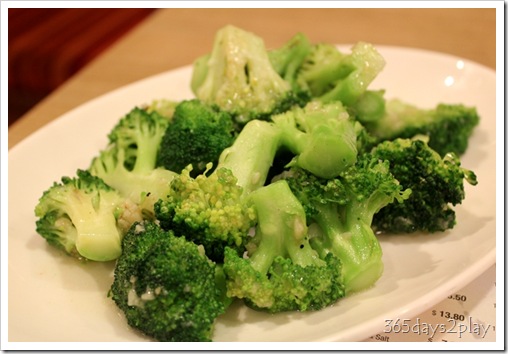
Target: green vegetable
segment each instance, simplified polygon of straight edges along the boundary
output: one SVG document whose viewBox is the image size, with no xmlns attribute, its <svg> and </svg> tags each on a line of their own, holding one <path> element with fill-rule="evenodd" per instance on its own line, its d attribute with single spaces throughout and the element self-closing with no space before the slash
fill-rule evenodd
<svg viewBox="0 0 508 354">
<path fill-rule="evenodd" d="M 282 132 L 282 145 L 296 155 L 290 165 L 299 166 L 323 178 L 332 178 L 349 166 L 355 163 L 357 152 L 357 130 L 354 122 L 349 116 L 342 104 L 338 102 L 323 104 L 319 102 L 311 102 L 303 108 L 297 108 L 282 114 L 272 116 L 272 120 Z"/>
<path fill-rule="evenodd" d="M 171 232 L 166 232 L 153 222 L 147 222 L 135 223 L 123 239 L 123 254 L 118 258 L 114 273 L 114 279 L 110 291 L 111 298 L 123 312 L 130 326 L 159 341 L 187 342 L 202 341 L 211 341 L 215 322 L 231 303 L 230 299 L 226 297 L 222 271 L 220 267 L 208 259 L 201 247 L 180 237 L 176 237 Z"/>
<path fill-rule="evenodd" d="M 439 104 L 435 107 L 431 109 L 427 109 L 421 108 L 398 99 L 391 99 L 386 102 L 385 114 L 379 120 L 374 120 L 370 123 L 364 122 L 366 128 L 378 141 L 391 140 L 398 138 L 412 138 L 419 135 L 424 135 L 429 137 L 428 145 L 443 157 L 448 153 L 452 152 L 460 156 L 465 152 L 468 146 L 469 140 L 475 128 L 479 122 L 479 116 L 475 108 L 466 106 L 462 104 Z"/>
<path fill-rule="evenodd" d="M 372 227 L 372 220 L 375 214 L 391 203 L 404 201 L 410 195 L 410 190 L 403 190 L 390 171 L 388 163 L 366 153 L 358 157 L 356 164 L 345 170 L 333 179 L 325 179 L 319 178 L 301 169 L 294 168 L 280 176 L 286 181 L 295 195 L 304 207 L 308 218 L 308 223 L 311 235 L 310 244 L 319 253 L 321 258 L 331 254 L 338 258 L 342 264 L 342 271 L 346 294 L 366 289 L 374 284 L 382 274 L 383 270 L 382 250 Z"/>
<path fill-rule="evenodd" d="M 216 164 L 219 156 L 225 148 L 231 145 L 235 138 L 233 120 L 231 115 L 215 107 L 207 105 L 196 99 L 181 101 L 176 107 L 171 121 L 162 138 L 157 159 L 157 165 L 178 173 L 191 164 L 193 168 L 192 172 L 194 176 L 204 172 L 208 163 Z"/>
<path fill-rule="evenodd" d="M 379 238 L 382 233 L 425 233 L 446 231 L 456 224 L 454 206 L 465 200 L 464 182 L 477 185 L 476 173 L 461 166 L 460 155 L 465 151 L 479 118 L 476 109 L 459 104 L 441 104 L 426 110 L 396 99 L 385 99 L 385 90 L 368 88 L 386 63 L 371 43 L 358 42 L 345 54 L 329 43 L 312 44 L 306 36 L 299 32 L 280 47 L 268 50 L 260 37 L 231 25 L 218 30 L 211 51 L 195 60 L 190 85 L 195 97 L 179 101 L 161 99 L 133 109 L 120 119 L 108 135 L 109 143 L 92 161 L 87 170 L 78 170 L 76 178 L 64 177 L 44 192 L 35 209 L 37 232 L 50 243 L 75 257 L 99 261 L 117 260 L 110 295 L 131 327 L 158 341 L 212 341 L 215 322 L 237 298 L 253 309 L 270 313 L 319 310 L 332 305 L 347 295 L 373 287 L 385 269 Z"/>
<path fill-rule="evenodd" d="M 309 244 L 304 209 L 291 192 L 286 182 L 281 180 L 270 184 L 251 193 L 250 197 L 257 212 L 258 220 L 255 236 L 248 247 L 250 251 L 246 259 L 230 248 L 226 248 L 223 270 L 226 274 L 227 292 L 230 297 L 242 298 L 251 307 L 274 313 L 295 310 L 304 311 L 320 309 L 335 302 L 345 294 L 341 273 L 341 263 L 331 255 L 321 259 Z"/>
<path fill-rule="evenodd" d="M 301 88 L 309 90 L 312 98 L 324 102 L 330 102 L 339 101 L 349 107 L 359 100 L 362 95 L 366 92 L 369 85 L 382 70 L 385 65 L 385 60 L 379 53 L 372 44 L 363 42 L 358 42 L 351 48 L 351 52 L 347 54 L 340 52 L 335 45 L 324 43 L 314 44 L 310 53 L 302 64 L 298 76 L 297 81 Z"/>
<path fill-rule="evenodd" d="M 224 150 L 213 173 L 207 174 L 207 170 L 194 178 L 190 175 L 192 168 L 186 168 L 172 183 L 166 197 L 160 199 L 155 206 L 155 214 L 164 229 L 171 230 L 178 235 L 185 235 L 188 239 L 204 246 L 208 256 L 215 261 L 222 262 L 224 250 L 226 246 L 242 251 L 250 228 L 255 225 L 256 216 L 246 197 L 253 191 L 264 185 L 275 155 L 280 143 L 280 132 L 269 122 L 254 120 L 247 123 L 232 145 Z M 209 163 L 208 169 L 212 167 Z"/>
<path fill-rule="evenodd" d="M 290 83 L 284 80 L 273 67 L 262 39 L 254 34 L 230 25 L 224 27 L 217 31 L 211 52 L 196 60 L 191 81 L 191 89 L 197 98 L 210 105 L 216 105 L 221 109 L 234 115 L 236 121 L 241 126 L 252 119 L 267 119 L 271 114 L 283 112 L 295 105 L 301 105 L 307 102 L 308 97 L 292 90 Z"/>
<path fill-rule="evenodd" d="M 456 216 L 453 206 L 461 203 L 465 199 L 464 181 L 472 185 L 477 185 L 477 178 L 473 171 L 464 168 L 456 154 L 450 153 L 442 157 L 428 145 L 425 141 L 417 139 L 395 139 L 397 140 L 382 142 L 371 151 L 373 156 L 389 162 L 391 172 L 403 187 L 413 190 L 411 196 L 401 204 L 391 204 L 375 215 L 374 220 L 374 225 L 377 230 L 393 233 L 409 233 L 417 231 L 430 232 L 438 232 L 453 228 L 456 223 Z"/>
<path fill-rule="evenodd" d="M 118 191 L 123 196 L 129 199 L 141 209 L 145 217 L 149 218 L 154 216 L 153 206 L 156 201 L 166 195 L 170 182 L 178 173 L 167 170 L 156 165 L 157 157 L 162 139 L 170 120 L 155 111 L 150 112 L 136 107 L 123 117 L 119 121 L 109 134 L 109 146 L 92 160 L 89 170 L 92 174 L 101 178 L 110 186 Z"/>
<path fill-rule="evenodd" d="M 61 183 L 55 183 L 44 192 L 35 208 L 35 214 L 38 218 L 36 222 L 36 231 L 52 245 L 63 250 L 70 255 L 77 258 L 83 258 L 95 261 L 107 261 L 116 259 L 121 254 L 121 242 L 124 232 L 119 221 L 122 215 L 124 207 L 124 200 L 118 192 L 107 185 L 99 178 L 92 176 L 88 171 L 78 170 L 76 177 L 62 177 Z"/>
<path fill-rule="evenodd" d="M 301 67 L 313 49 L 310 41 L 304 33 L 298 33 L 293 37 L 280 48 L 273 49 L 268 51 L 268 55 L 271 63 L 274 69 L 285 81 L 289 82 L 294 91 L 298 91 L 301 89 L 297 82 L 297 78 Z"/>
</svg>

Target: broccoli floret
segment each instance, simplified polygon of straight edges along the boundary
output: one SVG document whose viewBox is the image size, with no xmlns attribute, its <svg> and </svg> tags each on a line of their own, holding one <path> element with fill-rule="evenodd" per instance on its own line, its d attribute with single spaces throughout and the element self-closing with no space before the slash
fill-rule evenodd
<svg viewBox="0 0 508 354">
<path fill-rule="evenodd" d="M 152 100 L 154 101 L 142 108 L 150 114 L 155 112 L 164 117 L 169 121 L 171 121 L 173 117 L 176 107 L 180 102 L 175 100 L 165 99 Z"/>
<path fill-rule="evenodd" d="M 255 223 L 255 214 L 246 197 L 253 191 L 264 185 L 275 155 L 280 143 L 280 132 L 269 122 L 254 120 L 247 123 L 232 145 L 224 150 L 213 173 L 209 174 L 206 172 L 194 178 L 190 176 L 191 167 L 184 169 L 178 178 L 171 183 L 169 193 L 155 204 L 155 213 L 163 228 L 167 230 L 172 230 L 178 235 L 184 235 L 198 244 L 203 244 L 209 257 L 214 261 L 221 262 L 223 258 L 224 248 L 228 246 L 237 250 L 241 251 L 248 236 L 248 231 Z"/>
<path fill-rule="evenodd" d="M 185 235 L 194 242 L 203 245 L 207 251 L 207 255 L 213 260 L 222 262 L 224 247 L 228 246 L 237 249 L 242 249 L 250 228 L 254 225 L 256 218 L 254 211 L 242 198 L 243 189 L 237 185 L 237 181 L 229 169 L 221 168 L 209 176 L 202 174 L 194 178 L 190 176 L 191 169 L 190 167 L 183 170 L 180 176 L 173 180 L 167 197 L 158 201 L 155 205 L 155 212 L 162 228 L 173 231 L 176 235 Z"/>
<path fill-rule="evenodd" d="M 197 98 L 210 105 L 216 105 L 221 109 L 234 115 L 236 121 L 241 125 L 253 119 L 267 119 L 271 114 L 283 112 L 293 106 L 304 104 L 309 98 L 305 95 L 294 92 L 291 88 L 291 84 L 282 78 L 275 70 L 270 61 L 269 55 L 262 38 L 234 26 L 229 25 L 217 31 L 211 52 L 197 59 L 194 65 L 191 83 L 191 89 Z"/>
<path fill-rule="evenodd" d="M 296 155 L 290 165 L 298 166 L 324 178 L 331 178 L 337 176 L 340 171 L 355 163 L 358 151 L 356 138 L 359 130 L 354 121 L 350 117 L 343 105 L 339 102 L 325 104 L 315 101 L 309 103 L 303 108 L 296 108 L 284 113 L 272 116 L 272 120 L 278 128 L 282 129 L 282 145 Z"/>
<path fill-rule="evenodd" d="M 114 273 L 114 280 L 110 290 L 110 295 L 115 303 L 123 312 L 130 326 L 159 341 L 173 341 L 184 342 L 211 341 L 216 318 L 224 312 L 231 302 L 225 295 L 222 269 L 206 257 L 202 248 L 182 237 L 176 237 L 170 232 L 166 232 L 153 222 L 144 221 L 133 225 L 122 241 L 123 252 L 117 261 Z"/>
<path fill-rule="evenodd" d="M 410 195 L 410 190 L 402 190 L 402 187 L 390 172 L 388 163 L 366 153 L 359 156 L 356 164 L 345 170 L 334 179 L 325 179 L 319 178 L 302 169 L 293 168 L 280 176 L 286 181 L 295 195 L 302 204 L 308 219 L 311 246 L 324 258 L 327 254 L 331 254 L 338 258 L 342 264 L 342 271 L 346 295 L 352 292 L 356 292 L 372 286 L 382 274 L 383 270 L 382 250 L 372 227 L 372 219 L 375 214 L 395 201 L 402 201 Z"/>
<path fill-rule="evenodd" d="M 268 51 L 268 55 L 271 63 L 275 71 L 285 80 L 290 83 L 293 90 L 298 91 L 302 89 L 297 82 L 297 78 L 299 71 L 305 60 L 312 50 L 312 45 L 306 35 L 302 33 L 298 33 L 281 47 Z"/>
<path fill-rule="evenodd" d="M 309 243 L 304 209 L 292 193 L 285 181 L 280 180 L 252 192 L 250 196 L 258 216 L 258 224 L 246 257 L 239 256 L 236 251 L 226 248 L 223 269 L 226 275 L 227 293 L 230 297 L 243 298 L 246 304 L 256 309 L 274 313 L 278 312 L 296 310 L 304 311 L 320 309 L 335 302 L 345 294 L 341 273 L 341 262 L 331 254 L 322 259 L 311 247 Z"/>
<path fill-rule="evenodd" d="M 325 102 L 341 101 L 347 107 L 354 105 L 367 90 L 368 86 L 385 66 L 385 60 L 371 43 L 359 42 L 351 48 L 351 53 L 342 53 L 338 48 L 331 44 L 325 43 L 314 44 L 310 53 L 306 58 L 299 71 L 297 80 L 301 88 L 310 91 L 312 98 Z"/>
<path fill-rule="evenodd" d="M 398 99 L 391 99 L 386 101 L 385 113 L 382 118 L 369 122 L 363 122 L 368 131 L 380 141 L 391 140 L 398 138 L 412 138 L 418 135 L 425 135 L 429 137 L 428 145 L 443 157 L 448 153 L 452 152 L 460 156 L 465 152 L 468 146 L 469 139 L 479 122 L 479 116 L 475 108 L 466 106 L 462 104 L 439 104 L 435 107 L 430 109 L 421 108 Z"/>
<path fill-rule="evenodd" d="M 118 192 L 107 185 L 100 178 L 92 176 L 88 171 L 78 170 L 76 177 L 62 177 L 60 184 L 56 182 L 44 192 L 35 208 L 35 214 L 38 219 L 36 223 L 36 231 L 52 245 L 63 250 L 73 257 L 97 261 L 107 261 L 116 259 L 121 254 L 121 240 L 124 233 L 119 224 L 119 220 L 123 212 L 124 200 Z"/>
<path fill-rule="evenodd" d="M 233 120 L 229 113 L 222 111 L 217 107 L 207 105 L 196 99 L 181 101 L 176 107 L 171 121 L 162 139 L 157 160 L 157 165 L 178 173 L 191 164 L 193 168 L 191 175 L 195 176 L 204 172 L 208 163 L 212 162 L 215 166 L 219 156 L 223 150 L 231 145 L 235 138 Z"/>
<path fill-rule="evenodd" d="M 89 170 L 92 174 L 101 178 L 110 186 L 119 191 L 121 195 L 126 197 L 141 208 L 146 218 L 154 217 L 153 204 L 166 194 L 171 180 L 178 174 L 155 165 L 162 138 L 170 121 L 154 111 L 150 113 L 143 109 L 136 107 L 123 117 L 119 121 L 109 134 L 110 143 L 107 148 L 101 151 L 99 155 L 93 159 Z"/>
<path fill-rule="evenodd" d="M 376 230 L 393 233 L 409 233 L 417 231 L 428 232 L 438 232 L 453 228 L 456 223 L 456 216 L 453 206 L 461 203 L 465 197 L 464 180 L 472 185 L 477 185 L 477 178 L 473 171 L 464 168 L 456 154 L 450 153 L 442 157 L 424 141 L 419 139 L 394 139 L 396 140 L 382 142 L 371 151 L 372 155 L 380 159 L 389 161 L 391 172 L 404 188 L 408 188 L 412 190 L 410 197 L 401 204 L 391 204 L 381 210 L 374 216 L 373 224 Z"/>
</svg>

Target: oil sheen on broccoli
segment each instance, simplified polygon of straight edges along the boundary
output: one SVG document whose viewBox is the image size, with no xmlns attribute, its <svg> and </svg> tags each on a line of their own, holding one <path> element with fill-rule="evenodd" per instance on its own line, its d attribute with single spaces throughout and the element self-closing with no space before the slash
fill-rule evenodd
<svg viewBox="0 0 508 354">
<path fill-rule="evenodd" d="M 196 97 L 206 103 L 216 105 L 223 110 L 234 115 L 237 122 L 241 125 L 252 119 L 265 119 L 274 113 L 280 113 L 295 105 L 301 105 L 306 103 L 308 99 L 306 95 L 292 90 L 291 84 L 282 78 L 273 66 L 264 43 L 263 39 L 252 33 L 234 26 L 228 25 L 217 31 L 211 52 L 195 60 L 191 84 L 192 90 Z"/>
<path fill-rule="evenodd" d="M 35 214 L 38 218 L 36 222 L 36 231 L 52 245 L 63 250 L 71 256 L 96 261 L 108 261 L 116 259 L 121 253 L 121 240 L 126 230 L 122 230 L 120 220 L 124 211 L 125 200 L 117 191 L 107 185 L 99 178 L 91 175 L 88 171 L 78 169 L 76 177 L 62 177 L 60 184 L 56 182 L 44 192 L 35 208 Z"/>
<path fill-rule="evenodd" d="M 157 112 L 135 107 L 130 112 L 120 119 L 109 134 L 109 144 L 98 156 L 93 159 L 89 168 L 90 173 L 101 178 L 110 186 L 137 205 L 141 213 L 147 218 L 154 216 L 153 206 L 156 201 L 165 195 L 171 181 L 178 173 L 157 166 L 157 158 L 163 136 L 169 123 L 168 119 Z"/>
<path fill-rule="evenodd" d="M 302 169 L 294 168 L 279 176 L 286 181 L 295 195 L 302 204 L 307 215 L 310 238 L 310 244 L 319 254 L 322 259 L 329 254 L 333 255 L 341 261 L 346 294 L 366 289 L 372 286 L 383 273 L 382 249 L 372 227 L 372 221 L 375 214 L 389 205 L 403 203 L 410 195 L 411 191 L 402 187 L 394 177 L 391 172 L 387 161 L 380 160 L 376 157 L 369 154 L 364 154 L 358 157 L 356 164 L 343 171 L 334 179 L 323 179 L 309 173 Z"/>
<path fill-rule="evenodd" d="M 226 275 L 227 291 L 228 296 L 244 299 L 245 303 L 254 308 L 272 313 L 297 310 L 302 311 L 317 310 L 332 304 L 345 295 L 340 261 L 331 254 L 321 258 L 310 245 L 308 236 L 305 211 L 288 186 L 286 181 L 280 180 L 259 189 L 249 195 L 258 216 L 258 222 L 254 236 L 247 248 L 247 258 L 229 248 L 225 248 L 224 271 Z"/>
</svg>

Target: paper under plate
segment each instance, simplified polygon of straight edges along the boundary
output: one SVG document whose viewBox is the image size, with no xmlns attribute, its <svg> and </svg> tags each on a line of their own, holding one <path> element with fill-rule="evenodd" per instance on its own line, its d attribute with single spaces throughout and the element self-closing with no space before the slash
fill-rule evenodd
<svg viewBox="0 0 508 354">
<path fill-rule="evenodd" d="M 469 150 L 463 157 L 463 166 L 475 170 L 480 184 L 475 187 L 466 186 L 466 201 L 456 208 L 458 224 L 452 231 L 430 236 L 382 236 L 380 240 L 384 251 L 385 273 L 373 288 L 340 301 L 334 306 L 318 312 L 269 315 L 253 311 L 236 304 L 217 322 L 214 340 L 228 342 L 290 341 L 295 342 L 326 341 L 360 341 L 383 330 L 387 320 L 410 318 L 417 315 L 474 279 L 495 262 L 496 234 L 495 174 L 496 130 L 496 99 L 495 72 L 472 62 L 442 54 L 414 49 L 379 46 L 379 50 L 386 58 L 387 66 L 371 87 L 386 89 L 386 97 L 398 97 L 423 107 L 433 107 L 437 102 L 460 103 L 477 106 L 482 121 L 474 133 Z M 94 100 L 64 115 L 33 134 L 9 151 L 9 184 L 8 223 L 8 260 L 8 344 L 5 349 L 18 342 L 145 342 L 150 341 L 130 329 L 110 299 L 106 296 L 112 280 L 113 263 L 93 263 L 82 265 L 52 248 L 35 232 L 34 206 L 44 190 L 63 175 L 73 175 L 77 168 L 86 168 L 94 155 L 105 146 L 107 134 L 119 118 L 135 106 L 160 98 L 182 99 L 192 97 L 189 87 L 191 68 L 185 67 L 137 82 Z M 115 349 L 134 349 L 133 343 L 125 345 L 118 343 Z M 149 349 L 151 344 L 144 343 L 142 348 Z"/>
</svg>

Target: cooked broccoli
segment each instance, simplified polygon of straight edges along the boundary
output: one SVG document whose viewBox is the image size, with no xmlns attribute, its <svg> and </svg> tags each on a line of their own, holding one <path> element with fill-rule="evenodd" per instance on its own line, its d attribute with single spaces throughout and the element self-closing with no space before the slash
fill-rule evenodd
<svg viewBox="0 0 508 354">
<path fill-rule="evenodd" d="M 386 101 L 385 113 L 380 119 L 369 122 L 363 122 L 368 131 L 380 141 L 391 140 L 398 138 L 412 138 L 418 135 L 425 135 L 429 137 L 428 145 L 443 157 L 448 153 L 452 152 L 460 156 L 466 151 L 470 138 L 475 128 L 479 122 L 479 116 L 475 108 L 466 106 L 462 104 L 439 104 L 435 107 L 430 109 L 421 108 L 398 99 L 391 99 Z"/>
<path fill-rule="evenodd" d="M 346 294 L 362 290 L 372 286 L 382 274 L 383 270 L 382 250 L 372 227 L 372 218 L 376 213 L 392 203 L 404 201 L 410 193 L 409 189 L 404 190 L 390 172 L 388 162 L 380 160 L 375 156 L 366 153 L 359 156 L 356 164 L 343 171 L 338 177 L 331 179 L 325 179 L 319 178 L 299 168 L 293 168 L 279 177 L 286 181 L 295 195 L 302 204 L 306 213 L 311 236 L 310 241 L 311 246 L 324 258 L 327 254 L 331 254 L 338 258 L 342 264 L 342 271 Z"/>
<path fill-rule="evenodd" d="M 386 63 L 384 59 L 371 43 L 358 42 L 351 48 L 351 52 L 346 54 L 339 51 L 337 47 L 331 44 L 323 43 L 314 44 L 310 53 L 302 64 L 298 74 L 297 82 L 302 89 L 307 89 L 311 94 L 311 98 L 326 102 L 340 101 L 347 107 L 354 105 L 366 92 L 369 85 L 384 67 Z"/>
<path fill-rule="evenodd" d="M 385 90 L 366 90 L 353 104 L 348 107 L 348 112 L 358 121 L 363 124 L 368 124 L 371 122 L 375 122 L 381 119 L 385 116 L 386 112 L 386 100 L 384 96 Z"/>
<path fill-rule="evenodd" d="M 154 100 L 142 108 L 150 114 L 155 112 L 164 117 L 169 121 L 171 121 L 173 117 L 176 107 L 181 101 L 166 99 L 158 99 Z"/>
<path fill-rule="evenodd" d="M 358 150 L 356 137 L 359 131 L 355 123 L 350 117 L 341 103 L 337 102 L 325 104 L 316 101 L 308 103 L 304 108 L 295 108 L 284 113 L 272 116 L 272 120 L 282 132 L 282 145 L 296 155 L 290 164 L 301 167 L 323 178 L 331 178 L 337 176 L 340 171 L 355 163 Z"/>
<path fill-rule="evenodd" d="M 387 206 L 381 210 L 374 216 L 373 225 L 377 230 L 393 233 L 409 233 L 417 231 L 430 232 L 443 231 L 452 228 L 456 223 L 456 216 L 453 206 L 461 203 L 465 197 L 464 180 L 472 185 L 477 185 L 477 178 L 473 171 L 464 168 L 456 154 L 450 153 L 442 157 L 423 140 L 417 139 L 399 139 L 385 141 L 376 146 L 371 152 L 373 156 L 390 162 L 390 171 L 403 187 L 413 190 L 410 197 L 401 204 L 395 203 Z"/>
<path fill-rule="evenodd" d="M 155 214 L 164 229 L 172 230 L 178 235 L 184 235 L 194 242 L 204 245 L 208 256 L 214 261 L 221 262 L 223 258 L 224 247 L 228 246 L 241 251 L 248 236 L 249 229 L 255 224 L 255 213 L 245 196 L 264 185 L 275 155 L 280 143 L 280 132 L 270 122 L 254 120 L 246 124 L 232 145 L 224 150 L 220 157 L 215 170 L 210 174 L 206 172 L 194 178 L 190 176 L 191 167 L 184 169 L 179 177 L 175 178 L 166 197 L 162 198 L 155 205 Z M 207 169 L 211 169 L 210 163 Z"/>
<path fill-rule="evenodd" d="M 78 170 L 76 177 L 62 177 L 60 184 L 56 182 L 44 192 L 35 208 L 35 214 L 38 218 L 36 222 L 36 231 L 52 245 L 63 250 L 73 257 L 87 259 L 95 261 L 107 261 L 116 259 L 121 254 L 121 240 L 125 231 L 120 227 L 119 220 L 122 216 L 125 201 L 118 192 L 107 185 L 100 178 L 93 176 L 88 172 L 83 170 Z"/>
<path fill-rule="evenodd" d="M 283 79 L 275 70 L 271 62 L 266 48 L 263 39 L 254 34 L 233 26 L 229 25 L 217 31 L 211 52 L 197 59 L 194 64 L 191 82 L 191 89 L 197 98 L 210 105 L 216 105 L 221 109 L 234 115 L 235 119 L 241 126 L 251 119 L 267 119 L 271 114 L 283 112 L 295 105 L 301 105 L 307 102 L 308 97 L 293 91 L 290 83 Z"/>
<path fill-rule="evenodd" d="M 229 113 L 222 111 L 217 107 L 208 105 L 196 99 L 181 101 L 175 108 L 171 123 L 167 127 L 161 142 L 157 160 L 157 165 L 179 173 L 191 163 L 192 167 L 192 175 L 195 176 L 204 172 L 208 163 L 212 162 L 215 165 L 221 152 L 232 144 L 235 138 L 233 119 Z"/>
<path fill-rule="evenodd" d="M 302 33 L 298 33 L 293 37 L 280 48 L 273 49 L 268 51 L 268 55 L 271 63 L 275 71 L 285 80 L 290 83 L 293 90 L 300 92 L 301 88 L 297 82 L 297 79 L 300 68 L 312 50 L 312 45 L 307 36 Z"/>
<path fill-rule="evenodd" d="M 155 202 L 166 194 L 171 180 L 178 174 L 155 165 L 162 138 L 170 121 L 155 111 L 149 113 L 145 110 L 136 107 L 123 117 L 119 121 L 109 134 L 109 146 L 99 153 L 101 154 L 93 159 L 89 170 L 92 174 L 101 178 L 110 186 L 119 191 L 121 195 L 128 198 L 142 209 L 145 217 L 153 217 L 153 206 Z"/>
<path fill-rule="evenodd" d="M 123 312 L 129 325 L 154 339 L 161 341 L 184 341 L 188 342 L 211 341 L 216 318 L 225 312 L 231 301 L 225 294 L 225 286 L 221 267 L 209 260 L 200 246 L 162 230 L 155 222 L 145 221 L 133 225 L 122 241 L 123 254 L 118 258 L 114 272 L 114 280 L 110 290 L 110 295 L 115 303 Z"/>
<path fill-rule="evenodd" d="M 321 259 L 309 244 L 304 208 L 292 193 L 285 181 L 280 180 L 252 192 L 249 197 L 252 201 L 258 216 L 258 222 L 255 235 L 247 248 L 248 252 L 245 258 L 229 248 L 226 248 L 223 269 L 226 275 L 227 287 L 227 294 L 231 297 L 243 298 L 248 306 L 273 313 L 294 310 L 306 311 L 320 309 L 335 302 L 344 295 L 340 261 L 331 254 Z"/>
</svg>

